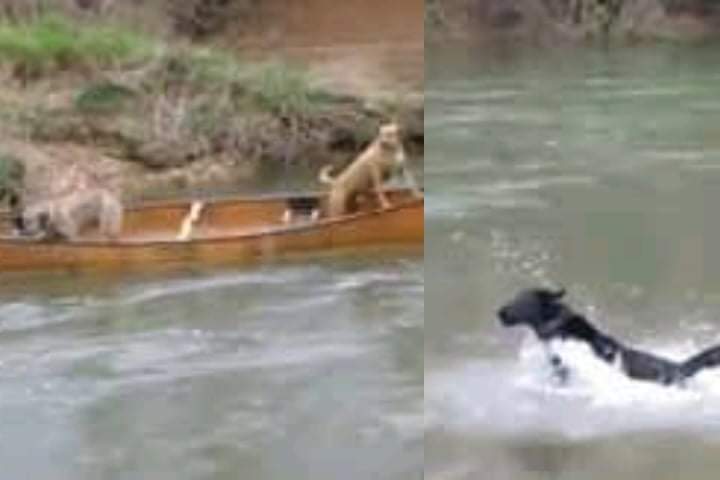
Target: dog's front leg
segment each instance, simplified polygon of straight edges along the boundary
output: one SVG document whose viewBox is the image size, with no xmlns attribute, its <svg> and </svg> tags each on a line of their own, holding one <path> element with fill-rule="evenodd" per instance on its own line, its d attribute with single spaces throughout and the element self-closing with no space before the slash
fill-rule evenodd
<svg viewBox="0 0 720 480">
<path fill-rule="evenodd" d="M 383 209 L 388 209 L 391 205 L 383 189 L 382 173 L 377 166 L 371 166 L 371 173 L 372 179 L 379 203 Z"/>
<path fill-rule="evenodd" d="M 567 384 L 570 374 L 570 370 L 563 362 L 561 358 L 557 353 L 553 351 L 551 346 L 547 344 L 544 344 L 545 351 L 551 370 L 551 380 L 557 385 L 561 386 Z"/>
<path fill-rule="evenodd" d="M 418 183 L 416 179 L 407 166 L 407 165 L 402 166 L 402 171 L 405 182 L 409 187 L 416 198 L 423 198 L 424 195 L 422 191 L 419 187 Z"/>
</svg>

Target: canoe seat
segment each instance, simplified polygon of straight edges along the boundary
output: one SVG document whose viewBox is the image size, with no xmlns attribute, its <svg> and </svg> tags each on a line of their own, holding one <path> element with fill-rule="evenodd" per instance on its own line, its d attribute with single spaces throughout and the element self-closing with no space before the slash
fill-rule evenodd
<svg viewBox="0 0 720 480">
<path fill-rule="evenodd" d="M 177 236 L 177 240 L 182 241 L 189 241 L 192 237 L 193 229 L 195 225 L 199 220 L 203 210 L 205 203 L 201 201 L 196 201 L 192 203 L 188 212 L 184 218 L 181 224 L 180 230 Z"/>
</svg>

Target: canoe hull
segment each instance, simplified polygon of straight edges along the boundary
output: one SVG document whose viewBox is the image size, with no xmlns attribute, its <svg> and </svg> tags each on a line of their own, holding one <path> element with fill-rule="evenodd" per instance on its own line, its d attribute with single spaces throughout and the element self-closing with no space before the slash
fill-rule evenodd
<svg viewBox="0 0 720 480">
<path fill-rule="evenodd" d="M 370 248 L 399 248 L 420 251 L 424 240 L 424 200 L 412 200 L 387 210 L 374 210 L 332 220 L 304 221 L 287 225 L 257 225 L 245 232 L 238 234 L 220 235 L 188 241 L 166 240 L 104 242 L 97 240 L 73 242 L 41 242 L 7 238 L 0 240 L 0 271 L 65 270 L 107 270 L 111 271 L 140 270 L 197 264 L 206 265 L 226 265 L 273 261 L 289 257 L 330 254 Z"/>
</svg>

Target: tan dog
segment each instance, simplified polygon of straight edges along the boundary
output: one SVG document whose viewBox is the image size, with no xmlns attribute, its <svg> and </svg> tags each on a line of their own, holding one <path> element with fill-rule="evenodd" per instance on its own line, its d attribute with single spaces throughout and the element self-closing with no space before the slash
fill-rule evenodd
<svg viewBox="0 0 720 480">
<path fill-rule="evenodd" d="M 100 233 L 109 238 L 115 238 L 121 233 L 123 218 L 123 207 L 118 198 L 107 189 L 99 188 L 90 188 L 37 203 L 28 207 L 23 213 L 25 234 L 38 236 L 46 239 L 65 240 L 74 240 L 88 227 L 97 226 Z"/>
<path fill-rule="evenodd" d="M 332 217 L 351 212 L 356 208 L 357 199 L 358 195 L 374 192 L 382 208 L 390 208 L 390 203 L 382 188 L 384 183 L 395 173 L 401 170 L 416 195 L 422 195 L 414 179 L 406 167 L 406 154 L 402 142 L 398 125 L 393 123 L 381 126 L 377 138 L 342 172 L 337 177 L 332 178 L 329 173 L 332 167 L 328 165 L 322 169 L 319 178 L 321 182 L 331 186 L 328 202 L 328 215 Z"/>
</svg>

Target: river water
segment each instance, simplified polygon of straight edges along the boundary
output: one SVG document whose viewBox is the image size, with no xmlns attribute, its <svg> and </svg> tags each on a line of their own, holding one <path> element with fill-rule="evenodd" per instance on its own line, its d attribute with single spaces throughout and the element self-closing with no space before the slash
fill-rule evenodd
<svg viewBox="0 0 720 480">
<path fill-rule="evenodd" d="M 425 331 L 425 478 L 432 480 L 562 480 L 624 478 L 640 480 L 715 479 L 720 468 L 720 372 L 703 373 L 684 390 L 629 381 L 576 345 L 563 345 L 563 355 L 573 368 L 572 381 L 564 388 L 550 385 L 542 351 L 524 331 L 502 331 L 493 313 L 520 288 L 535 285 L 565 285 L 570 303 L 623 341 L 677 358 L 720 341 L 720 95 L 720 48 L 714 47 L 643 47 L 613 50 L 520 51 L 509 47 L 491 55 L 469 48 L 427 49 L 426 99 L 427 155 L 425 166 L 427 205 L 427 323 Z"/>
<path fill-rule="evenodd" d="M 423 465 L 423 357 L 424 287 L 422 258 L 397 256 L 376 259 L 356 258 L 272 266 L 241 270 L 179 272 L 174 275 L 106 278 L 61 275 L 3 276 L 0 288 L 0 460 L 3 478 L 43 480 L 114 479 L 396 479 L 421 478 Z"/>
</svg>

